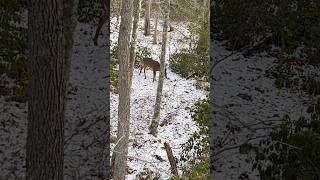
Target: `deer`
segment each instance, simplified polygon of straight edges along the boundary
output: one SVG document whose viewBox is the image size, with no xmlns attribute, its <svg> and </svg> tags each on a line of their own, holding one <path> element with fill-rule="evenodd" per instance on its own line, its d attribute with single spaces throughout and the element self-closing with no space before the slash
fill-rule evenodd
<svg viewBox="0 0 320 180">
<path fill-rule="evenodd" d="M 141 67 L 139 75 L 141 74 L 143 68 L 144 70 L 145 79 L 146 79 L 146 75 L 145 71 L 146 67 L 148 67 L 152 68 L 153 72 L 153 82 L 156 81 L 156 71 L 160 71 L 160 63 L 156 61 L 151 58 L 143 58 L 141 65 Z M 165 78 L 168 79 L 167 77 L 166 68 L 165 69 Z"/>
</svg>

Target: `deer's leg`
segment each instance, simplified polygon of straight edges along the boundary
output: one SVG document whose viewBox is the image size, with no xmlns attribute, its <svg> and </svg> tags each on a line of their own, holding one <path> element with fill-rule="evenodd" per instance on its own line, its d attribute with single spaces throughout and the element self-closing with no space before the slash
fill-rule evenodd
<svg viewBox="0 0 320 180">
<path fill-rule="evenodd" d="M 156 71 L 153 71 L 153 82 L 156 81 Z"/>
<path fill-rule="evenodd" d="M 141 74 L 143 67 L 142 65 L 140 68 L 139 76 Z"/>
<path fill-rule="evenodd" d="M 167 32 L 171 32 L 175 30 L 174 29 L 172 25 L 170 23 L 169 27 L 169 31 Z"/>
<path fill-rule="evenodd" d="M 168 79 L 167 74 L 166 67 L 165 70 L 165 78 Z"/>
<path fill-rule="evenodd" d="M 146 66 L 144 66 L 144 70 L 145 80 L 146 78 L 146 73 L 145 72 Z"/>
<path fill-rule="evenodd" d="M 93 39 L 95 47 L 96 45 L 97 47 L 97 42 L 99 34 L 101 30 L 101 29 L 106 22 L 109 18 L 108 17 L 108 13 L 110 12 L 106 11 L 105 11 L 103 15 L 101 16 L 99 20 L 98 27 L 97 27 L 95 35 Z"/>
</svg>

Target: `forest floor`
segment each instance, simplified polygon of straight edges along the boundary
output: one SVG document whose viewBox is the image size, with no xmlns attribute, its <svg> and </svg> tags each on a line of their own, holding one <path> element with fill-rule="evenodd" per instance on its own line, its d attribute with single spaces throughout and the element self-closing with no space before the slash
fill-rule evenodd
<svg viewBox="0 0 320 180">
<path fill-rule="evenodd" d="M 66 127 L 65 138 L 66 142 L 65 151 L 65 179 L 91 179 L 99 176 L 104 172 L 106 165 L 106 153 L 105 143 L 107 130 L 105 128 L 108 122 L 107 117 L 108 106 L 107 59 L 106 47 L 107 39 L 104 26 L 102 30 L 102 34 L 99 38 L 99 46 L 95 47 L 92 40 L 96 26 L 87 24 L 78 23 L 74 35 L 74 46 L 71 64 L 70 82 L 68 88 L 68 98 L 66 112 Z M 159 127 L 159 133 L 156 139 L 148 133 L 148 127 L 152 118 L 157 82 L 152 82 L 152 71 L 146 70 L 147 79 L 135 69 L 133 77 L 131 108 L 131 116 L 129 154 L 128 160 L 129 172 L 127 179 L 135 179 L 135 175 L 147 168 L 158 172 L 162 175 L 160 179 L 167 179 L 171 170 L 163 144 L 165 142 L 169 143 L 175 155 L 178 159 L 181 151 L 181 144 L 185 143 L 193 132 L 198 129 L 192 120 L 186 107 L 191 107 L 197 100 L 206 98 L 208 92 L 196 89 L 194 80 L 187 80 L 168 70 L 168 79 L 164 80 L 163 97 L 163 103 L 160 117 L 161 123 L 165 118 L 169 123 Z M 2 163 L 0 171 L 0 179 L 16 180 L 25 179 L 25 147 L 27 131 L 27 103 L 21 103 L 9 100 L 9 96 L 0 96 L 0 134 L 0 162 Z M 166 54 L 172 53 L 186 46 L 184 39 L 187 34 L 186 24 L 172 24 L 178 29 L 170 34 L 170 46 Z M 151 48 L 153 58 L 159 61 L 161 44 L 153 45 L 151 36 L 145 38 L 142 34 L 142 20 L 139 24 L 138 45 Z M 111 133 L 116 136 L 118 95 L 111 92 L 110 101 Z M 117 33 L 111 33 L 111 43 L 117 42 Z M 3 82 L 9 82 L 10 87 L 15 85 L 13 81 L 3 76 Z M 112 19 L 112 32 L 116 32 L 114 24 L 116 19 Z M 161 22 L 158 28 L 161 32 Z"/>
<path fill-rule="evenodd" d="M 66 114 L 65 145 L 65 175 L 64 179 L 96 179 L 105 172 L 106 164 L 106 143 L 107 138 L 106 134 L 108 125 L 107 114 L 109 103 L 108 98 L 107 67 L 107 55 L 104 44 L 101 48 L 94 47 L 92 39 L 95 30 L 95 26 L 81 23 L 78 23 L 74 35 L 74 44 L 73 55 L 71 65 L 70 81 L 68 87 Z M 0 160 L 1 164 L 0 175 L 0 179 L 13 180 L 25 179 L 25 147 L 27 131 L 27 103 L 20 103 L 8 100 L 8 97 L 1 96 L 0 101 L 0 118 L 1 122 L 0 127 Z M 4 77 L 13 86 L 15 85 L 11 80 Z M 104 39 L 106 45 L 107 40 L 105 36 L 99 40 Z"/>
<path fill-rule="evenodd" d="M 214 70 L 214 108 L 215 112 L 213 134 L 216 140 L 221 139 L 221 146 L 215 145 L 217 151 L 238 145 L 250 139 L 254 142 L 258 141 L 259 135 L 263 137 L 287 114 L 293 118 L 297 118 L 305 114 L 306 106 L 313 100 L 304 94 L 293 90 L 280 90 L 275 87 L 274 80 L 266 74 L 266 70 L 275 66 L 275 59 L 263 56 L 246 58 L 239 54 L 235 54 L 218 65 Z M 74 36 L 75 40 L 72 61 L 70 83 L 66 113 L 67 122 L 66 128 L 65 179 L 83 179 L 99 176 L 105 166 L 104 137 L 97 137 L 97 135 L 106 133 L 107 119 L 106 115 L 108 110 L 107 55 L 104 48 L 107 41 L 104 27 L 98 42 L 105 44 L 98 48 L 93 45 L 92 38 L 96 26 L 79 23 Z M 196 89 L 194 80 L 187 80 L 172 72 L 168 68 L 168 79 L 164 80 L 163 99 L 160 120 L 168 119 L 170 123 L 159 127 L 159 133 L 157 139 L 148 133 L 148 127 L 152 118 L 157 82 L 152 82 L 152 71 L 146 69 L 147 79 L 135 69 L 134 71 L 132 88 L 130 137 L 128 166 L 130 171 L 126 179 L 134 179 L 137 174 L 147 168 L 160 172 L 163 180 L 169 177 L 170 167 L 163 145 L 164 142 L 168 142 L 172 148 L 174 155 L 179 158 L 181 146 L 197 128 L 186 108 L 192 106 L 197 100 L 206 98 L 208 92 Z M 27 104 L 8 100 L 8 96 L 0 96 L 0 179 L 16 180 L 24 179 L 25 163 L 25 147 L 27 128 Z M 215 179 L 259 179 L 256 171 L 252 171 L 251 157 L 239 153 L 238 148 L 222 151 L 215 159 L 215 170 L 213 174 Z M 188 34 L 186 24 L 172 23 L 176 30 L 170 33 L 170 54 L 188 45 L 184 35 Z M 138 45 L 152 48 L 152 58 L 159 60 L 161 44 L 152 45 L 152 36 L 144 37 L 141 29 L 143 24 L 141 20 L 139 28 Z M 118 95 L 110 93 L 110 103 L 111 133 L 116 136 Z M 221 44 L 212 42 L 212 57 L 219 59 L 231 53 L 224 48 Z M 111 33 L 111 40 L 114 44 L 117 40 L 117 33 Z M 111 32 L 117 32 L 112 19 Z M 12 81 L 8 79 L 9 85 L 15 85 Z M 162 27 L 160 22 L 159 28 L 160 32 Z M 4 81 L 7 77 L 1 77 Z"/>
<path fill-rule="evenodd" d="M 157 89 L 158 81 L 152 82 L 153 75 L 152 70 L 146 69 L 146 78 L 145 80 L 143 72 L 139 76 L 139 69 L 134 69 L 131 99 L 130 140 L 129 145 L 129 156 L 128 160 L 129 172 L 127 179 L 135 179 L 137 174 L 148 169 L 161 174 L 161 179 L 168 179 L 170 176 L 170 166 L 164 146 L 164 142 L 169 143 L 175 156 L 179 159 L 182 149 L 181 145 L 185 143 L 189 138 L 198 128 L 192 120 L 187 107 L 191 107 L 197 100 L 204 99 L 209 95 L 209 92 L 197 89 L 195 86 L 196 80 L 187 80 L 174 73 L 167 67 L 167 73 L 168 79 L 164 79 L 163 94 L 160 117 L 160 124 L 165 121 L 168 122 L 158 128 L 158 136 L 155 137 L 150 134 L 148 128 L 152 120 Z M 169 58 L 169 52 L 170 54 L 188 46 L 188 40 L 184 37 L 188 36 L 187 24 L 181 23 L 172 23 L 176 31 L 168 33 L 169 38 L 167 50 L 166 63 Z M 151 49 L 151 57 L 155 60 L 160 61 L 161 48 L 161 44 L 152 44 L 153 39 L 152 35 L 145 37 L 143 34 L 143 20 L 140 19 L 138 33 L 138 46 L 147 47 Z M 116 136 L 118 117 L 118 95 L 111 92 L 111 134 Z M 115 19 L 111 20 L 111 42 L 116 44 L 118 35 L 118 30 L 115 25 L 116 23 Z M 162 33 L 162 23 L 160 22 L 158 29 Z M 159 72 L 156 73 L 158 79 Z M 153 20 L 151 25 L 153 28 Z M 161 38 L 161 33 L 158 34 Z"/>
<path fill-rule="evenodd" d="M 277 63 L 275 58 L 267 57 L 264 53 L 252 57 L 246 58 L 238 52 L 221 62 L 213 71 L 214 76 L 213 85 L 213 100 L 214 104 L 213 108 L 214 118 L 213 120 L 214 126 L 212 130 L 215 141 L 214 143 L 215 151 L 220 153 L 215 157 L 214 164 L 215 168 L 213 175 L 213 179 L 260 179 L 257 171 L 252 171 L 252 162 L 255 154 L 243 155 L 239 153 L 239 145 L 246 142 L 256 144 L 272 130 L 273 130 L 281 123 L 281 119 L 286 115 L 295 120 L 302 116 L 307 117 L 306 110 L 310 102 L 314 101 L 314 97 L 309 96 L 300 91 L 289 89 L 278 89 L 275 85 L 275 78 L 271 77 L 268 72 L 272 72 Z M 225 49 L 221 42 L 212 42 L 211 51 L 214 63 L 221 59 L 232 53 L 232 52 Z M 300 67 L 299 72 L 309 76 L 319 77 L 320 71 L 311 66 Z"/>
</svg>

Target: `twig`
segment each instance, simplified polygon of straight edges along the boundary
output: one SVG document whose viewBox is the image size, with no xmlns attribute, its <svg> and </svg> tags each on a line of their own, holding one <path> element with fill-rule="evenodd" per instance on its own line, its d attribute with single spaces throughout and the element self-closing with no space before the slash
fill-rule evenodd
<svg viewBox="0 0 320 180">
<path fill-rule="evenodd" d="M 236 52 L 232 52 L 232 53 L 226 56 L 219 60 L 211 67 L 210 72 L 212 73 L 215 67 L 220 63 L 232 56 L 238 53 L 241 53 L 245 51 L 245 50 L 249 51 L 253 49 L 258 47 L 267 41 L 269 37 L 264 37 L 266 38 L 262 38 L 264 39 L 262 40 L 257 44 L 254 46 L 245 46 L 241 48 L 237 51 Z"/>
<path fill-rule="evenodd" d="M 229 150 L 236 149 L 243 145 L 244 144 L 248 143 L 249 141 L 254 140 L 261 138 L 265 138 L 267 136 L 257 136 L 259 137 L 255 137 L 248 139 L 243 143 L 237 145 L 224 148 L 220 150 L 215 153 L 213 153 L 213 156 L 217 156 L 222 153 Z"/>
</svg>

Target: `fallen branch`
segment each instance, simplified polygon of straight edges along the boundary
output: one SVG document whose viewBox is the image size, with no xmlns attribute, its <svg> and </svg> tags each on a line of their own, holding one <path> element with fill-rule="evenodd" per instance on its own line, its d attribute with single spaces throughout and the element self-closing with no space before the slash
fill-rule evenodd
<svg viewBox="0 0 320 180">
<path fill-rule="evenodd" d="M 172 150 L 169 144 L 165 142 L 164 145 L 167 153 L 168 159 L 170 163 L 171 167 L 171 173 L 177 177 L 179 177 L 178 174 L 177 167 L 177 163 L 173 155 Z"/>
<path fill-rule="evenodd" d="M 254 140 L 261 138 L 265 138 L 267 136 L 259 136 L 257 137 L 253 137 L 248 139 L 243 143 L 237 145 L 224 148 L 212 154 L 213 157 L 215 157 L 224 152 L 227 151 L 239 148 L 240 147 L 244 144 L 250 143 L 248 142 Z"/>
<path fill-rule="evenodd" d="M 232 56 L 238 53 L 243 53 L 241 52 L 247 51 L 247 52 L 252 50 L 260 46 L 265 43 L 268 39 L 270 37 L 266 37 L 257 44 L 253 46 L 245 46 L 241 48 L 237 51 L 236 52 L 232 52 L 232 53 L 226 56 L 219 60 L 216 60 L 218 61 L 214 64 L 213 65 L 210 70 L 211 74 L 212 74 L 213 71 L 216 66 L 220 63 Z"/>
</svg>

